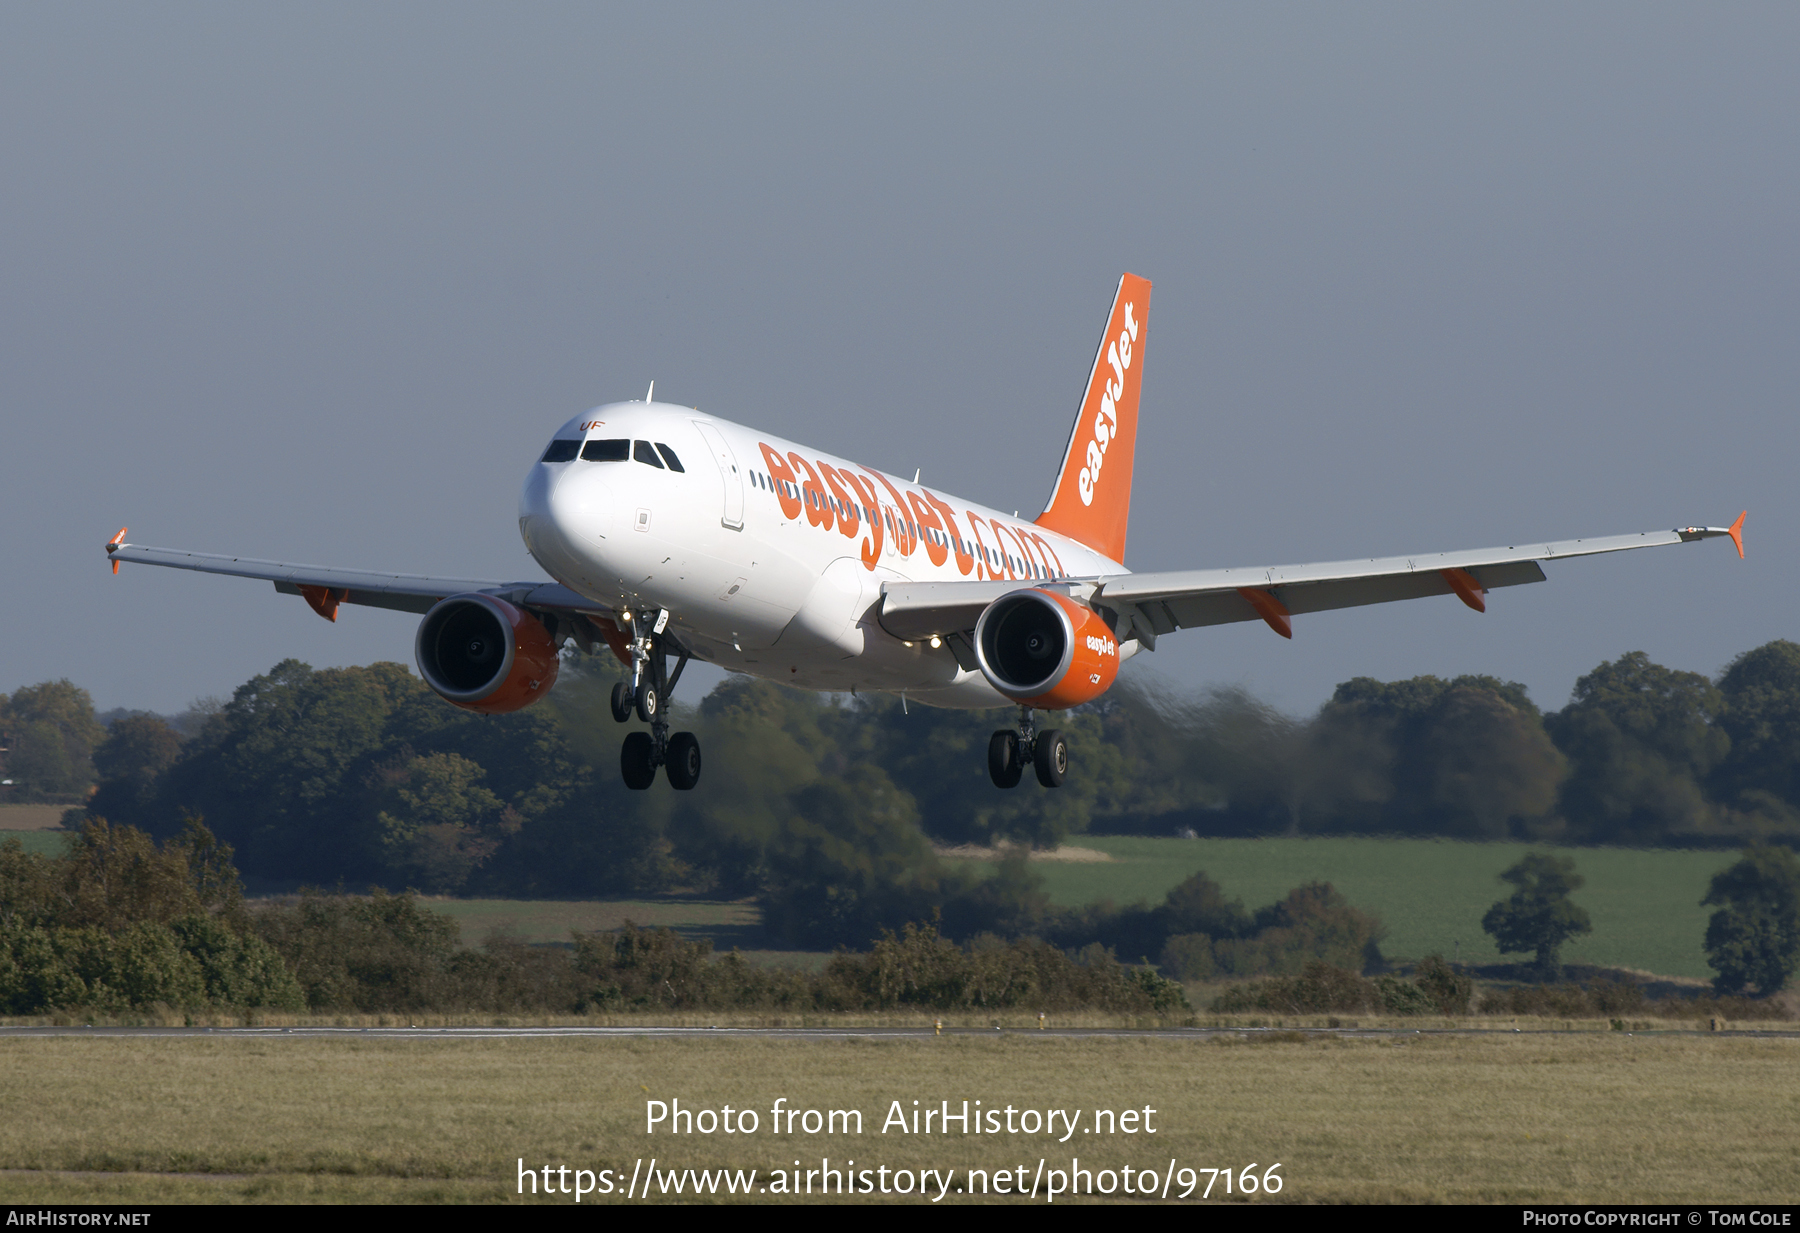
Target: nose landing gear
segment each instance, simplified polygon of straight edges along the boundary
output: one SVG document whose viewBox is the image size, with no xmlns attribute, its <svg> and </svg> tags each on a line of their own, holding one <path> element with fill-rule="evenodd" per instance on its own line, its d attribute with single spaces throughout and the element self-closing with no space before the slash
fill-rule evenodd
<svg viewBox="0 0 1800 1233">
<path fill-rule="evenodd" d="M 988 767 L 991 779 L 997 788 L 1006 789 L 1014 788 L 1022 779 L 1024 767 L 1028 764 L 1032 766 L 1039 781 L 1045 787 L 1058 787 L 1064 782 L 1069 768 L 1069 752 L 1067 740 L 1059 730 L 1036 731 L 1029 707 L 1021 706 L 1018 730 L 1004 729 L 993 732 L 988 749 Z"/>
<path fill-rule="evenodd" d="M 678 661 L 671 675 L 667 669 L 668 641 L 664 633 L 669 615 L 666 609 L 638 613 L 631 624 L 636 634 L 631 641 L 632 681 L 615 684 L 610 701 L 614 720 L 623 723 L 635 712 L 639 719 L 650 724 L 651 730 L 628 733 L 621 748 L 621 773 L 627 788 L 644 791 L 653 784 L 658 766 L 666 767 L 670 785 L 677 790 L 690 790 L 698 783 L 701 767 L 700 745 L 693 733 L 670 733 L 665 707 L 690 657 L 677 643 Z"/>
</svg>

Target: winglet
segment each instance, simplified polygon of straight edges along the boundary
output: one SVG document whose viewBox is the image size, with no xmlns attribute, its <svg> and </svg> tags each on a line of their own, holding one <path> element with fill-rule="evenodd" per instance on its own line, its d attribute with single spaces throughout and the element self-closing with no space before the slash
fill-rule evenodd
<svg viewBox="0 0 1800 1233">
<path fill-rule="evenodd" d="M 123 540 L 128 531 L 128 527 L 121 527 L 117 534 L 107 543 L 107 551 L 110 557 Z M 112 566 L 112 571 L 115 576 L 119 573 L 119 563 L 116 559 L 111 562 Z"/>
<path fill-rule="evenodd" d="M 1702 539 L 1726 536 L 1731 538 L 1742 560 L 1745 554 L 1742 527 L 1747 518 L 1747 510 L 1742 512 L 1736 521 L 1728 527 L 1705 527 L 1693 526 L 1676 528 L 1675 532 L 1684 543 Z"/>
</svg>

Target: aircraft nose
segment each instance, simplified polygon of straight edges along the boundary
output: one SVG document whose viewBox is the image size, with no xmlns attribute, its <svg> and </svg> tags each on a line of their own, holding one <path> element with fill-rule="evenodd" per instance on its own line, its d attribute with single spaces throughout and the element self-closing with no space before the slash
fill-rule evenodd
<svg viewBox="0 0 1800 1233">
<path fill-rule="evenodd" d="M 519 512 L 522 527 L 532 518 L 548 516 L 551 497 L 564 469 L 552 464 L 537 464 L 532 467 L 526 478 L 520 497 Z"/>
<path fill-rule="evenodd" d="M 610 516 L 613 504 L 603 478 L 577 462 L 566 466 L 538 465 L 527 479 L 520 501 L 520 530 L 530 553 L 555 575 L 593 560 L 610 532 Z"/>
</svg>

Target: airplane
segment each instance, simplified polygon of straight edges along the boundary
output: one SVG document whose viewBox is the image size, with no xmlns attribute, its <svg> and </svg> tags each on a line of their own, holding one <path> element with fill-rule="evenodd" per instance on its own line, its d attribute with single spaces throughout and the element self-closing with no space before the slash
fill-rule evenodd
<svg viewBox="0 0 1800 1233">
<path fill-rule="evenodd" d="M 452 704 L 478 713 L 509 713 L 541 701 L 553 687 L 565 647 L 611 652 L 630 674 L 612 690 L 612 716 L 649 725 L 623 738 L 620 773 L 630 789 L 649 789 L 661 767 L 674 790 L 695 788 L 702 756 L 694 733 L 670 733 L 668 702 L 691 659 L 815 691 L 880 691 L 934 706 L 980 709 L 1017 705 L 1018 724 L 992 733 L 987 769 L 997 788 L 1015 788 L 1029 766 L 1044 787 L 1059 787 L 1071 768 L 1068 741 L 1058 729 L 1038 730 L 1032 715 L 1080 706 L 1108 691 L 1123 662 L 1176 630 L 1257 619 L 1291 639 L 1293 618 L 1340 608 L 1445 595 L 1483 613 L 1490 590 L 1546 580 L 1540 562 L 1730 536 L 1742 558 L 1744 513 L 1730 527 L 1686 527 L 1640 534 L 1340 562 L 1135 574 L 1124 563 L 1151 284 L 1129 272 L 1121 277 L 1048 503 L 1035 519 L 1023 519 L 833 455 L 653 397 L 599 406 L 563 424 L 524 478 L 518 526 L 529 553 L 554 581 L 498 581 L 391 574 L 220 556 L 130 544 L 123 528 L 106 546 L 115 575 L 126 562 L 267 580 L 334 622 L 342 603 L 420 613 L 414 656 L 425 683 Z"/>
</svg>

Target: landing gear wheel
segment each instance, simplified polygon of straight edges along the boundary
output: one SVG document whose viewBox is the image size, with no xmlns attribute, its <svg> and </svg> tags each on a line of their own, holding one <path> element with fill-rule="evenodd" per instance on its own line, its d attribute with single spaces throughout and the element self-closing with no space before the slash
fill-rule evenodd
<svg viewBox="0 0 1800 1233">
<path fill-rule="evenodd" d="M 641 732 L 631 732 L 625 737 L 621 751 L 621 766 L 622 776 L 627 787 L 633 790 L 647 790 L 655 780 L 654 743 L 649 733 Z"/>
<path fill-rule="evenodd" d="M 996 787 L 1003 789 L 1014 788 L 1020 781 L 1023 770 L 1017 733 L 1010 730 L 998 730 L 991 736 L 988 753 L 988 767 L 991 778 Z"/>
<path fill-rule="evenodd" d="M 677 790 L 690 790 L 697 784 L 701 769 L 701 755 L 698 741 L 693 733 L 681 732 L 670 738 L 667 751 L 666 770 L 671 787 Z"/>
<path fill-rule="evenodd" d="M 611 696 L 611 707 L 612 715 L 616 722 L 622 723 L 627 722 L 631 715 L 633 707 L 633 702 L 629 686 L 626 682 L 621 681 L 614 684 Z"/>
<path fill-rule="evenodd" d="M 1035 741 L 1034 766 L 1038 780 L 1043 786 L 1051 788 L 1058 787 L 1064 782 L 1069 766 L 1069 754 L 1067 741 L 1059 730 L 1049 730 L 1038 733 Z"/>
<path fill-rule="evenodd" d="M 640 720 L 653 724 L 658 718 L 661 700 L 655 686 L 646 680 L 640 683 L 635 699 L 635 710 Z"/>
</svg>

